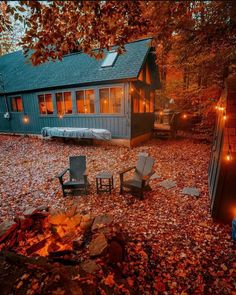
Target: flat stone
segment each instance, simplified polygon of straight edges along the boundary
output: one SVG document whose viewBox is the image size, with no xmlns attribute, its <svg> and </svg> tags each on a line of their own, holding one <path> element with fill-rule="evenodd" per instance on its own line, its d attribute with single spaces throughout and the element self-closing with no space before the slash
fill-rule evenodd
<svg viewBox="0 0 236 295">
<path fill-rule="evenodd" d="M 31 218 L 24 217 L 20 217 L 19 219 L 20 223 L 20 229 L 24 231 L 25 230 L 29 229 L 34 223 L 33 219 Z"/>
<path fill-rule="evenodd" d="M 79 226 L 82 218 L 80 214 L 78 212 L 77 214 L 70 218 L 66 218 L 64 222 L 66 222 L 64 223 L 71 227 L 74 227 Z"/>
<path fill-rule="evenodd" d="M 29 217 L 36 213 L 37 211 L 38 213 L 38 209 L 33 207 L 28 207 L 23 213 L 23 214 L 25 217 Z"/>
<path fill-rule="evenodd" d="M 159 186 L 163 187 L 167 189 L 172 189 L 170 188 L 176 187 L 176 182 L 171 180 L 172 179 L 169 179 L 165 180 L 159 183 Z"/>
<path fill-rule="evenodd" d="M 200 193 L 198 189 L 194 187 L 186 187 L 182 190 L 182 194 L 187 195 L 199 197 L 200 195 Z"/>
<path fill-rule="evenodd" d="M 89 251 L 90 257 L 98 256 L 103 254 L 107 248 L 108 246 L 108 244 L 106 238 L 104 234 L 98 234 L 91 242 L 89 246 Z"/>
<path fill-rule="evenodd" d="M 113 218 L 109 215 L 105 214 L 103 215 L 97 216 L 94 220 L 92 227 L 92 231 L 96 230 L 97 229 L 101 228 L 110 224 L 113 222 Z"/>
<path fill-rule="evenodd" d="M 18 225 L 16 222 L 12 221 L 5 221 L 0 224 L 0 242 L 1 242 L 9 235 L 15 230 Z"/>
<path fill-rule="evenodd" d="M 87 259 L 89 260 L 84 261 L 81 265 L 82 269 L 86 272 L 91 274 L 95 273 L 101 269 L 99 265 L 98 266 L 94 260 Z"/>
<path fill-rule="evenodd" d="M 150 178 L 150 180 L 159 179 L 162 177 L 160 176 L 156 173 L 154 173 Z"/>
</svg>

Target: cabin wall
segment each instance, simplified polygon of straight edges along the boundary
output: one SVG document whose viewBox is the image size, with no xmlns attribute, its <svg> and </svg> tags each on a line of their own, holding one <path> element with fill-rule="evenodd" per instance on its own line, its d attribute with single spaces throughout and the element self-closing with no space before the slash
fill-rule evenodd
<svg viewBox="0 0 236 295">
<path fill-rule="evenodd" d="M 18 112 L 20 113 L 10 111 L 10 120 L 4 118 L 4 114 L 7 110 L 4 101 L 3 97 L 0 97 L 0 132 L 9 133 L 40 134 L 43 127 L 79 127 L 108 129 L 112 134 L 112 138 L 124 138 L 129 139 L 131 135 L 130 118 L 130 104 L 128 92 L 128 83 L 117 84 L 111 84 L 82 88 L 75 88 L 63 89 L 63 91 L 72 91 L 73 114 L 64 115 L 62 119 L 59 118 L 55 111 L 56 107 L 55 102 L 55 92 L 61 92 L 62 90 L 56 89 L 52 91 L 46 91 L 27 93 L 19 93 L 23 100 L 23 112 Z M 76 107 L 75 91 L 86 89 L 95 89 L 95 99 L 96 109 L 99 110 L 99 87 L 112 87 L 114 86 L 123 86 L 123 93 L 122 110 L 120 114 L 102 114 L 98 113 L 94 114 L 79 114 L 75 113 Z M 52 93 L 54 101 L 54 114 L 50 115 L 40 115 L 37 95 L 41 93 Z M 25 124 L 23 122 L 23 117 L 25 113 L 29 118 L 29 123 Z M 9 110 L 11 109 L 10 102 L 10 96 L 8 96 L 7 101 Z"/>
<path fill-rule="evenodd" d="M 223 94 L 221 101 L 226 102 L 225 111 L 218 111 L 218 122 L 215 133 L 215 139 L 212 148 L 211 160 L 209 167 L 209 191 L 211 199 L 211 213 L 212 217 L 227 223 L 231 223 L 233 218 L 236 216 L 236 163 L 236 102 L 235 98 L 236 96 L 236 78 L 228 78 L 226 81 L 226 93 Z M 223 118 L 226 113 L 226 120 Z"/>
</svg>

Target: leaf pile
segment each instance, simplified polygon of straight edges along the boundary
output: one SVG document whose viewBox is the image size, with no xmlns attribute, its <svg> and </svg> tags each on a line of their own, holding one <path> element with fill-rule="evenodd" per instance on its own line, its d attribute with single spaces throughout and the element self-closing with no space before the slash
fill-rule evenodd
<svg viewBox="0 0 236 295">
<path fill-rule="evenodd" d="M 19 137 L 0 135 L 0 205 L 1 221 L 13 217 L 24 210 L 29 206 L 50 205 L 55 208 L 69 208 L 75 204 L 83 212 L 93 213 L 95 215 L 107 213 L 113 216 L 115 221 L 121 225 L 124 231 L 128 233 L 127 250 L 128 260 L 121 266 L 123 274 L 129 286 L 138 294 L 211 294 L 231 294 L 236 286 L 233 278 L 235 274 L 235 252 L 230 234 L 231 227 L 213 222 L 209 213 L 210 203 L 208 191 L 207 171 L 210 152 L 210 145 L 187 139 L 164 141 L 154 139 L 143 145 L 132 149 L 107 144 L 82 146 L 72 142 L 64 143 L 58 140 L 40 140 L 36 138 Z M 134 165 L 140 152 L 147 152 L 155 158 L 155 171 L 160 177 L 151 181 L 152 191 L 146 193 L 142 202 L 129 194 L 119 195 L 119 183 L 118 172 L 123 168 Z M 90 189 L 88 196 L 68 196 L 63 199 L 59 181 L 54 177 L 68 166 L 68 157 L 74 155 L 86 155 L 89 174 Z M 115 189 L 111 196 L 107 193 L 96 194 L 95 175 L 102 170 L 109 170 L 114 173 Z M 181 195 L 181 190 L 187 186 L 196 186 L 201 193 L 199 198 Z M 166 178 L 177 182 L 177 186 L 168 191 L 157 184 Z M 104 284 L 110 288 L 116 285 L 116 274 L 111 273 L 108 277 L 104 279 Z M 120 288 L 119 295 L 123 292 Z"/>
</svg>

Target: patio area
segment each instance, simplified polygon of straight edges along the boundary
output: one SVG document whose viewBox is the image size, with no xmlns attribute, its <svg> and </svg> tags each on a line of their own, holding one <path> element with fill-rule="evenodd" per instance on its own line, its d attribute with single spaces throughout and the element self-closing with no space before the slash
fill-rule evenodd
<svg viewBox="0 0 236 295">
<path fill-rule="evenodd" d="M 58 140 L 42 140 L 38 138 L 0 135 L 0 221 L 13 218 L 19 213 L 31 206 L 49 205 L 54 208 L 69 208 L 75 204 L 80 211 L 95 215 L 109 213 L 128 235 L 127 251 L 129 258 L 129 263 L 123 269 L 131 278 L 130 285 L 134 280 L 139 286 L 140 294 L 155 294 L 166 291 L 166 294 L 230 294 L 235 288 L 233 276 L 235 268 L 233 242 L 230 235 L 231 231 L 230 227 L 212 221 L 210 214 L 207 173 L 210 154 L 210 145 L 188 139 L 168 140 L 160 140 L 154 139 L 138 147 L 132 149 L 108 145 L 79 145 L 73 142 L 65 142 Z M 140 200 L 128 194 L 123 196 L 119 195 L 119 183 L 118 172 L 124 168 L 135 165 L 139 152 L 146 152 L 155 158 L 154 170 L 159 177 L 152 180 L 150 184 L 152 191 L 145 193 L 144 200 Z M 63 197 L 59 181 L 55 176 L 68 166 L 68 157 L 77 155 L 86 155 L 90 186 L 88 195 Z M 112 194 L 104 193 L 97 195 L 95 180 L 96 174 L 104 170 L 113 171 L 115 188 Z M 185 196 L 181 193 L 184 187 L 196 187 L 200 192 L 200 197 Z M 176 186 L 170 189 L 162 188 L 159 183 L 167 178 L 176 182 Z"/>
</svg>

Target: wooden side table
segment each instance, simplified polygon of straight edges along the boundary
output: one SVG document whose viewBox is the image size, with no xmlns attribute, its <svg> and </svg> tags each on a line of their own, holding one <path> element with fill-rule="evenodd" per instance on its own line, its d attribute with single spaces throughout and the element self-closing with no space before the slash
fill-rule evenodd
<svg viewBox="0 0 236 295">
<path fill-rule="evenodd" d="M 101 192 L 109 192 L 111 195 L 112 190 L 114 186 L 113 179 L 113 174 L 109 172 L 105 171 L 103 171 L 96 175 L 96 184 L 97 194 Z"/>
</svg>

